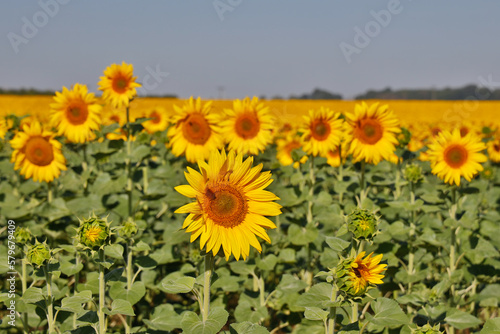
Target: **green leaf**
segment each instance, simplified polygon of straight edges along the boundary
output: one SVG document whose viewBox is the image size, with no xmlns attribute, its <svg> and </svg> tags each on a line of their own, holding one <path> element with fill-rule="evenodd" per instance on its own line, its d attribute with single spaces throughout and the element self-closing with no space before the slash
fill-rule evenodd
<svg viewBox="0 0 500 334">
<path fill-rule="evenodd" d="M 77 319 L 79 321 L 92 324 L 95 323 L 97 323 L 99 320 L 98 316 L 96 311 L 89 311 L 87 312 Z"/>
<path fill-rule="evenodd" d="M 134 305 L 141 300 L 146 293 L 146 289 L 144 283 L 140 281 L 135 281 L 132 285 L 131 289 L 129 291 L 126 287 L 126 282 L 116 282 L 111 285 L 109 292 L 111 299 L 123 299 L 128 301 L 132 305 Z"/>
<path fill-rule="evenodd" d="M 269 334 L 269 331 L 265 328 L 257 324 L 252 323 L 248 321 L 244 321 L 246 322 L 235 323 L 231 324 L 231 328 L 235 330 L 237 334 Z"/>
<path fill-rule="evenodd" d="M 319 234 L 318 229 L 314 226 L 309 224 L 305 228 L 294 224 L 289 226 L 288 231 L 288 237 L 291 243 L 295 245 L 301 246 L 306 245 L 316 240 Z"/>
<path fill-rule="evenodd" d="M 63 298 L 61 302 L 61 307 L 54 307 L 58 310 L 66 311 L 74 313 L 79 313 L 85 310 L 81 304 L 92 301 L 92 293 L 90 290 L 86 290 L 69 297 Z"/>
<path fill-rule="evenodd" d="M 110 257 L 116 259 L 122 259 L 124 250 L 123 246 L 119 244 L 113 244 L 104 247 L 105 252 L 105 256 Z"/>
<path fill-rule="evenodd" d="M 297 306 L 308 307 L 325 307 L 331 303 L 332 291 L 332 285 L 327 283 L 320 283 L 314 285 L 305 293 L 300 296 L 296 303 Z"/>
<path fill-rule="evenodd" d="M 373 316 L 367 313 L 366 315 L 369 321 L 373 324 L 379 326 L 393 328 L 408 324 L 409 320 L 402 310 L 397 302 L 391 299 L 380 297 L 373 302 L 372 307 L 375 314 Z"/>
<path fill-rule="evenodd" d="M 317 307 L 306 307 L 306 309 L 304 313 L 305 318 L 311 320 L 319 320 L 323 321 L 327 319 L 329 312 Z"/>
<path fill-rule="evenodd" d="M 240 275 L 246 275 L 246 276 L 250 275 L 255 272 L 254 271 L 254 270 L 256 266 L 257 265 L 249 264 L 246 262 L 242 261 L 238 261 L 234 262 L 234 261 L 229 263 L 229 265 L 232 271 Z"/>
<path fill-rule="evenodd" d="M 181 293 L 186 293 L 190 292 L 193 288 L 194 287 L 195 279 L 194 277 L 187 276 L 183 276 L 174 280 L 166 280 L 168 281 L 162 283 L 163 290 L 168 293 L 174 294 Z"/>
<path fill-rule="evenodd" d="M 125 269 L 126 268 L 120 267 L 122 268 L 117 268 L 109 272 L 105 275 L 105 280 L 106 282 L 111 281 L 116 281 L 120 280 Z"/>
<path fill-rule="evenodd" d="M 80 272 L 83 268 L 84 267 L 82 263 L 80 263 L 76 264 L 76 259 L 72 259 L 68 261 L 66 260 L 61 260 L 60 264 L 60 269 L 64 274 L 68 276 L 72 276 Z"/>
<path fill-rule="evenodd" d="M 152 250 L 151 249 L 150 246 L 146 243 L 141 240 L 134 246 L 130 248 L 135 252 L 148 251 Z"/>
<path fill-rule="evenodd" d="M 44 299 L 43 292 L 42 294 L 42 289 L 33 287 L 29 287 L 25 292 L 22 297 L 22 300 L 26 303 L 34 304 L 35 303 Z"/>
<path fill-rule="evenodd" d="M 119 314 L 131 316 L 135 316 L 131 303 L 125 300 L 121 299 L 116 299 L 112 302 L 111 309 L 111 310 L 104 309 L 104 313 L 105 313 L 109 315 L 114 315 Z"/>
<path fill-rule="evenodd" d="M 297 259 L 295 250 L 291 248 L 285 248 L 280 251 L 278 257 L 280 262 L 289 263 L 295 263 Z"/>
<path fill-rule="evenodd" d="M 177 328 L 180 328 L 180 324 L 182 319 L 182 316 L 176 313 L 172 304 L 164 304 L 154 308 L 153 314 L 151 315 L 150 320 L 147 319 L 143 319 L 144 322 L 150 329 L 164 331 L 171 331 Z"/>
<path fill-rule="evenodd" d="M 325 240 L 329 247 L 336 251 L 337 252 L 343 252 L 343 250 L 347 248 L 350 244 L 350 242 L 344 240 L 336 237 L 328 236 L 327 236 Z"/>
<path fill-rule="evenodd" d="M 205 322 L 203 322 L 197 314 L 193 312 L 189 311 L 184 313 L 181 323 L 181 327 L 184 334 L 217 334 L 222 328 L 226 323 L 229 315 L 228 312 L 221 307 L 216 307 L 211 310 Z"/>
<path fill-rule="evenodd" d="M 307 283 L 301 280 L 290 274 L 284 274 L 281 279 L 280 282 L 277 287 L 276 290 L 282 291 L 286 293 L 293 292 L 298 292 L 306 288 L 308 285 Z"/>
<path fill-rule="evenodd" d="M 263 259 L 257 258 L 256 261 L 257 267 L 261 268 L 260 269 L 269 271 L 273 270 L 278 261 L 278 258 L 273 254 L 269 254 Z"/>
<path fill-rule="evenodd" d="M 254 323 L 260 323 L 268 317 L 268 311 L 266 307 L 260 305 L 260 300 L 257 298 L 252 298 L 247 295 L 242 295 L 235 310 L 234 315 L 237 321 L 240 322 L 248 321 Z"/>
<path fill-rule="evenodd" d="M 458 329 L 462 330 L 468 328 L 473 328 L 481 324 L 481 321 L 477 318 L 469 313 L 454 309 L 446 313 L 445 321 L 449 324 Z"/>
<path fill-rule="evenodd" d="M 500 334 L 500 317 L 498 317 L 496 318 L 490 319 L 486 321 L 484 325 L 482 330 L 481 330 L 480 334 Z"/>
</svg>

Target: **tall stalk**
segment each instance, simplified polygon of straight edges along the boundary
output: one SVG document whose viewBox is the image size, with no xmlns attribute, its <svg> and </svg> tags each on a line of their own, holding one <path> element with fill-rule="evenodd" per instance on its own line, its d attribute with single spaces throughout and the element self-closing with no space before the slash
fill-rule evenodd
<svg viewBox="0 0 500 334">
<path fill-rule="evenodd" d="M 211 252 L 210 252 L 205 255 L 205 264 L 204 281 L 203 304 L 203 308 L 201 311 L 202 315 L 202 319 L 204 323 L 208 320 L 208 316 L 210 311 L 210 296 L 211 278 L 213 270 L 213 256 Z"/>
<path fill-rule="evenodd" d="M 133 255 L 132 250 L 130 245 L 130 241 L 126 244 L 127 258 L 126 268 L 127 284 L 127 290 L 131 292 L 133 281 Z M 126 328 L 126 334 L 130 334 L 130 329 L 132 326 L 132 317 L 127 315 L 126 318 L 127 327 Z"/>
<path fill-rule="evenodd" d="M 46 302 L 47 312 L 48 330 L 48 334 L 55 333 L 55 329 L 54 322 L 55 322 L 53 310 L 53 305 L 52 284 L 52 276 L 49 272 L 48 268 L 49 264 L 46 264 L 44 267 L 45 276 L 47 285 L 47 297 Z"/>
<path fill-rule="evenodd" d="M 128 217 L 131 218 L 132 216 L 132 206 L 133 200 L 132 196 L 133 186 L 132 179 L 131 156 L 131 138 L 130 115 L 130 111 L 128 106 L 126 109 L 126 122 L 127 142 L 126 146 L 127 154 L 126 162 L 127 182 L 126 190 L 128 195 Z"/>
<path fill-rule="evenodd" d="M 102 263 L 104 262 L 104 250 L 99 248 L 99 306 L 98 312 L 99 326 L 99 334 L 106 334 L 106 321 L 104 312 L 105 298 L 105 286 L 104 271 L 104 267 Z"/>
</svg>

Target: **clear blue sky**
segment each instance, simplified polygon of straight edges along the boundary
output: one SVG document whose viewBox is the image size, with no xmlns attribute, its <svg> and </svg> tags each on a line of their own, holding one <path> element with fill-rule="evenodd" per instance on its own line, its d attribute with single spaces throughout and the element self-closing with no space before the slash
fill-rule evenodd
<svg viewBox="0 0 500 334">
<path fill-rule="evenodd" d="M 404 88 L 456 87 L 471 83 L 479 84 L 478 77 L 490 75 L 495 82 L 500 82 L 500 44 L 497 40 L 500 29 L 500 1 L 472 1 L 468 0 L 422 1 L 401 0 L 386 26 L 376 23 L 371 11 L 387 10 L 396 0 L 345 1 L 249 0 L 134 1 L 114 0 L 60 0 L 57 13 L 44 14 L 41 3 L 53 4 L 56 0 L 17 0 L 0 2 L 0 87 L 7 88 L 31 87 L 58 90 L 78 82 L 86 84 L 94 91 L 105 67 L 114 62 L 126 61 L 134 64 L 134 70 L 140 81 L 148 79 L 151 94 L 173 93 L 183 97 L 193 95 L 205 98 L 218 97 L 218 86 L 223 86 L 225 98 L 241 98 L 248 95 L 285 96 L 309 92 L 316 87 L 339 93 L 348 99 L 369 89 Z M 355 47 L 355 27 L 372 29 L 369 44 L 358 49 L 347 62 L 340 45 L 344 43 Z M 147 72 L 156 68 L 170 75 L 160 75 L 157 81 Z M 40 25 L 36 34 L 25 27 L 27 22 Z"/>
</svg>

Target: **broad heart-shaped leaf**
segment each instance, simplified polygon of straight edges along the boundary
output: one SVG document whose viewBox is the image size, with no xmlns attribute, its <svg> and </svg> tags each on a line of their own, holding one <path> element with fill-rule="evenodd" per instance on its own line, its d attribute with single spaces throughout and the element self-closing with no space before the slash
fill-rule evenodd
<svg viewBox="0 0 500 334">
<path fill-rule="evenodd" d="M 33 287 L 29 287 L 25 292 L 21 298 L 25 303 L 28 303 L 33 304 L 44 299 L 43 292 L 42 294 L 42 289 Z"/>
<path fill-rule="evenodd" d="M 337 252 L 341 252 L 345 249 L 350 245 L 350 242 L 344 240 L 336 237 L 328 236 L 327 235 L 326 240 L 325 240 L 329 247 L 336 251 Z"/>
<path fill-rule="evenodd" d="M 61 302 L 61 307 L 54 307 L 58 310 L 66 311 L 74 313 L 78 313 L 84 310 L 82 304 L 92 301 L 92 293 L 90 290 L 86 290 L 69 297 L 63 298 Z"/>
<path fill-rule="evenodd" d="M 296 303 L 297 306 L 308 307 L 326 307 L 331 303 L 332 291 L 332 284 L 324 283 L 325 282 L 313 285 L 306 293 L 300 295 Z"/>
<path fill-rule="evenodd" d="M 301 246 L 306 245 L 314 241 L 318 237 L 319 233 L 318 229 L 314 225 L 310 224 L 305 227 L 297 226 L 299 225 L 292 224 L 288 229 L 288 237 L 291 243 L 295 245 Z"/>
<path fill-rule="evenodd" d="M 252 323 L 248 321 L 243 322 L 231 324 L 231 328 L 238 334 L 269 334 L 269 332 L 266 328 L 261 326 L 257 324 Z"/>
<path fill-rule="evenodd" d="M 269 271 L 273 270 L 276 264 L 277 264 L 278 259 L 274 254 L 270 254 L 261 260 L 262 259 L 258 258 L 256 260 L 257 267 L 261 268 L 260 269 Z"/>
<path fill-rule="evenodd" d="M 307 283 L 289 274 L 284 274 L 281 279 L 276 289 L 285 292 L 285 293 L 290 292 L 297 292 L 304 289 L 308 286 Z"/>
<path fill-rule="evenodd" d="M 60 264 L 60 269 L 64 274 L 68 276 L 72 276 L 81 271 L 84 267 L 82 263 L 80 263 L 76 264 L 76 262 L 74 258 L 73 259 L 68 261 L 66 260 L 61 260 Z"/>
<path fill-rule="evenodd" d="M 323 321 L 327 319 L 329 312 L 317 307 L 306 307 L 306 309 L 304 313 L 305 318 L 311 320 L 318 320 Z"/>
<path fill-rule="evenodd" d="M 122 245 L 118 244 L 113 244 L 104 247 L 105 252 L 105 256 L 110 257 L 116 259 L 122 259 L 123 257 L 124 248 Z"/>
<path fill-rule="evenodd" d="M 498 317 L 496 318 L 490 319 L 486 321 L 484 325 L 482 330 L 481 330 L 480 334 L 500 334 L 500 317 Z"/>
<path fill-rule="evenodd" d="M 183 276 L 173 280 L 166 280 L 168 281 L 162 283 L 163 288 L 165 292 L 173 294 L 182 293 L 187 293 L 191 291 L 193 289 L 196 278 L 188 276 Z"/>
<path fill-rule="evenodd" d="M 172 304 L 164 304 L 155 308 L 151 317 L 150 320 L 146 319 L 143 320 L 145 324 L 149 327 L 149 329 L 165 331 L 171 331 L 176 328 L 179 328 L 182 318 L 182 316 L 176 313 Z"/>
<path fill-rule="evenodd" d="M 460 330 L 468 328 L 473 328 L 481 324 L 481 321 L 477 318 L 469 313 L 454 309 L 452 309 L 446 313 L 445 321 L 452 326 Z"/>
<path fill-rule="evenodd" d="M 193 312 L 189 311 L 184 313 L 181 323 L 181 327 L 184 334 L 217 334 L 226 323 L 229 315 L 225 309 L 221 307 L 216 307 L 211 310 L 205 322 L 203 322 L 197 314 Z"/>
<path fill-rule="evenodd" d="M 260 305 L 260 300 L 257 298 L 253 298 L 246 294 L 242 294 L 240 298 L 237 306 L 234 312 L 234 315 L 237 321 L 242 322 L 248 321 L 254 323 L 259 323 L 264 320 L 269 316 L 268 311 L 266 307 Z"/>
<path fill-rule="evenodd" d="M 135 316 L 132 306 L 128 301 L 121 299 L 116 299 L 112 302 L 111 309 L 112 310 L 105 309 L 104 312 L 105 313 L 109 315 L 114 315 L 119 314 L 131 316 Z"/>
<path fill-rule="evenodd" d="M 379 297 L 373 302 L 372 307 L 375 315 L 366 314 L 368 320 L 374 325 L 379 326 L 393 328 L 408 324 L 409 322 L 408 318 L 401 309 L 399 305 L 396 301 L 387 298 Z"/>
<path fill-rule="evenodd" d="M 112 299 L 123 299 L 128 301 L 132 305 L 133 305 L 140 301 L 146 292 L 145 286 L 143 282 L 138 281 L 133 283 L 130 290 L 127 289 L 125 282 L 113 282 L 109 291 L 109 294 Z"/>
</svg>

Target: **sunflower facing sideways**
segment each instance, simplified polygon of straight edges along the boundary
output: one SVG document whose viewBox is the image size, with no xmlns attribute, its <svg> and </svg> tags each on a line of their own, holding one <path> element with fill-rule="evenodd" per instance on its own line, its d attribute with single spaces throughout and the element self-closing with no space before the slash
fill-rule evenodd
<svg viewBox="0 0 500 334">
<path fill-rule="evenodd" d="M 317 155 L 326 156 L 328 152 L 336 149 L 340 143 L 342 136 L 342 126 L 343 120 L 339 119 L 340 113 L 322 107 L 318 110 L 309 110 L 309 116 L 304 116 L 305 123 L 301 129 L 303 133 L 302 138 L 304 145 L 303 150 L 310 155 L 319 156 Z"/>
<path fill-rule="evenodd" d="M 136 82 L 137 77 L 133 77 L 133 65 L 122 62 L 122 65 L 113 64 L 106 68 L 104 72 L 104 76 L 100 77 L 99 86 L 99 90 L 103 91 L 102 97 L 105 101 L 109 101 L 113 106 L 115 108 L 128 107 L 130 102 L 137 94 L 136 88 L 142 86 Z"/>
<path fill-rule="evenodd" d="M 210 101 L 202 105 L 200 96 L 195 101 L 192 96 L 182 108 L 174 105 L 176 115 L 172 118 L 172 122 L 176 126 L 171 126 L 167 133 L 170 140 L 170 144 L 172 152 L 176 157 L 185 154 L 187 161 L 194 163 L 201 159 L 206 160 L 209 156 L 211 151 L 219 149 L 223 146 L 223 142 L 218 125 L 219 120 L 219 116 L 212 111 L 212 102 Z"/>
<path fill-rule="evenodd" d="M 55 103 L 51 104 L 51 123 L 58 131 L 58 135 L 64 135 L 70 142 L 79 143 L 84 143 L 95 137 L 93 130 L 98 130 L 101 122 L 100 114 L 101 112 L 101 107 L 98 103 L 93 93 L 88 93 L 87 86 L 76 83 L 71 91 L 64 87 L 61 92 L 57 92 L 54 98 Z"/>
<path fill-rule="evenodd" d="M 269 108 L 260 103 L 256 96 L 251 99 L 248 97 L 243 100 L 235 100 L 233 103 L 233 109 L 225 109 L 226 119 L 221 122 L 222 132 L 230 150 L 234 150 L 238 153 L 256 155 L 260 152 L 264 151 L 265 147 L 272 142 L 272 133 L 274 125 L 274 119 L 269 112 Z"/>
<path fill-rule="evenodd" d="M 375 103 L 369 106 L 364 101 L 360 104 L 356 104 L 353 113 L 346 113 L 346 141 L 349 145 L 348 153 L 353 155 L 354 163 L 363 160 L 368 163 L 377 164 L 382 160 L 388 160 L 395 150 L 398 143 L 396 134 L 401 132 L 398 121 L 392 112 L 388 110 L 388 105 L 379 106 L 379 104 Z"/>
<path fill-rule="evenodd" d="M 487 150 L 489 158 L 492 162 L 499 163 L 500 161 L 500 138 L 495 138 L 497 139 L 492 140 L 487 143 Z"/>
<path fill-rule="evenodd" d="M 487 161 L 487 156 L 481 153 L 486 147 L 484 143 L 478 137 L 471 133 L 462 137 L 458 128 L 450 132 L 445 130 L 440 133 L 428 147 L 428 154 L 432 169 L 432 173 L 435 174 L 446 183 L 460 185 L 460 179 L 462 175 L 467 181 L 471 181 L 472 177 L 484 168 L 479 164 Z"/>
<path fill-rule="evenodd" d="M 33 123 L 23 125 L 23 131 L 17 132 L 15 136 L 10 142 L 13 149 L 11 160 L 14 164 L 14 170 L 20 169 L 20 174 L 25 176 L 26 179 L 31 178 L 35 181 L 42 182 L 42 181 L 49 182 L 55 178 L 59 177 L 61 170 L 66 170 L 66 162 L 64 157 L 61 152 L 61 143 L 54 139 L 55 133 L 43 129 L 39 122 L 31 122 Z"/>
<path fill-rule="evenodd" d="M 227 152 L 214 150 L 210 155 L 208 163 L 202 160 L 197 161 L 201 173 L 189 168 L 185 175 L 189 185 L 182 185 L 174 188 L 181 194 L 187 197 L 196 199 L 196 201 L 183 206 L 174 212 L 179 213 L 188 213 L 183 225 L 187 233 L 191 233 L 191 243 L 200 237 L 200 249 L 206 248 L 206 252 L 212 252 L 215 256 L 222 247 L 226 260 L 233 254 L 238 261 L 240 257 L 247 259 L 251 245 L 261 253 L 262 249 L 256 235 L 270 243 L 266 230 L 276 228 L 275 223 L 263 216 L 278 216 L 281 212 L 281 206 L 273 201 L 280 199 L 269 191 L 264 190 L 272 181 L 270 172 L 261 172 L 262 164 L 252 167 L 254 157 L 249 157 L 243 161 L 243 153 L 237 154 L 233 151 Z"/>
<path fill-rule="evenodd" d="M 362 251 L 354 259 L 353 257 L 343 260 L 338 264 L 336 272 L 340 289 L 349 295 L 354 296 L 362 296 L 370 286 L 383 283 L 382 278 L 384 278 L 382 272 L 386 270 L 387 264 L 379 264 L 383 256 L 382 254 L 372 257 L 373 253 L 371 253 L 365 257 L 366 252 Z"/>
</svg>

